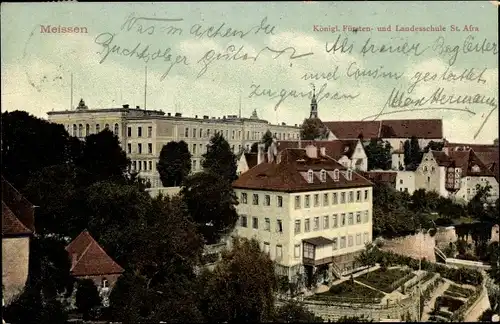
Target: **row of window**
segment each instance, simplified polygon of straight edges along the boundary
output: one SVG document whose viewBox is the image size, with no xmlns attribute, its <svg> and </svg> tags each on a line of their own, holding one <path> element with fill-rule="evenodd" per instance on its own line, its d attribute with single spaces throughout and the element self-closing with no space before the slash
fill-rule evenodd
<svg viewBox="0 0 500 324">
<path fill-rule="evenodd" d="M 247 131 L 245 136 L 245 132 L 240 130 L 224 130 L 211 129 L 195 128 L 190 129 L 187 126 L 184 130 L 183 136 L 186 138 L 209 138 L 215 134 L 220 134 L 228 140 L 260 140 L 264 134 L 264 132 L 251 131 Z M 283 133 L 275 132 L 274 137 L 280 140 L 291 139 L 299 139 L 299 133 Z"/>
<path fill-rule="evenodd" d="M 362 212 L 361 211 L 346 213 L 337 214 L 333 214 L 330 223 L 330 216 L 326 215 L 321 217 L 318 216 L 313 218 L 313 225 L 312 230 L 315 231 L 341 227 L 348 225 L 355 225 L 369 222 L 369 212 L 370 211 L 366 210 Z M 306 233 L 311 231 L 310 217 L 309 218 L 304 219 L 304 227 L 302 228 L 302 220 L 295 220 L 294 234 L 300 234 L 302 231 Z"/>
<path fill-rule="evenodd" d="M 100 124 L 95 124 L 93 129 L 91 129 L 91 125 L 89 124 L 85 124 L 85 129 L 83 124 L 78 124 L 80 125 L 73 124 L 72 127 L 72 131 L 70 131 L 70 125 L 66 126 L 68 133 L 75 137 L 84 137 L 92 134 L 96 134 L 100 132 L 101 128 Z M 113 130 L 114 134 L 118 136 L 119 134 L 119 126 L 118 124 L 114 124 L 114 128 Z M 108 129 L 110 128 L 110 124 L 105 124 L 103 129 Z"/>
<path fill-rule="evenodd" d="M 240 194 L 240 203 L 244 204 L 248 204 L 248 194 L 244 192 Z M 265 206 L 270 206 L 271 204 L 271 196 L 269 195 L 264 195 L 264 199 L 263 204 Z M 276 206 L 279 207 L 283 207 L 283 197 L 281 196 L 276 196 Z M 255 205 L 259 205 L 259 194 L 253 194 L 252 204 Z"/>
<path fill-rule="evenodd" d="M 133 153 L 140 154 L 153 154 L 153 144 L 151 143 L 147 143 L 147 151 L 143 150 L 143 145 L 142 143 L 138 143 L 136 152 L 133 152 L 132 149 L 132 145 L 133 144 L 129 143 L 127 145 L 127 153 L 129 154 Z"/>
<path fill-rule="evenodd" d="M 278 233 L 283 233 L 283 223 L 281 219 L 276 219 L 275 231 Z M 246 215 L 241 215 L 240 218 L 240 226 L 245 228 L 248 227 L 248 216 Z M 263 230 L 266 231 L 271 231 L 271 222 L 270 218 L 265 218 L 264 221 L 264 226 Z M 252 217 L 252 222 L 251 227 L 254 229 L 259 229 L 259 218 L 257 217 Z"/>
<path fill-rule="evenodd" d="M 134 160 L 132 161 L 132 165 L 131 167 L 132 171 L 153 171 L 154 166 L 153 165 L 153 161 L 146 161 Z"/>
<path fill-rule="evenodd" d="M 138 126 L 137 129 L 137 137 L 143 137 L 143 128 L 142 126 Z M 147 129 L 147 137 L 150 138 L 152 137 L 152 126 L 148 126 Z M 132 137 L 132 127 L 129 126 L 127 129 L 127 137 Z"/>
</svg>

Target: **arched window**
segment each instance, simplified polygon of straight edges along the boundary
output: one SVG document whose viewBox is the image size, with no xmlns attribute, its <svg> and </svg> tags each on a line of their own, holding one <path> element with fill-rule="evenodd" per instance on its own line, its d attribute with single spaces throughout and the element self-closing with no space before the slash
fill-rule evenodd
<svg viewBox="0 0 500 324">
<path fill-rule="evenodd" d="M 320 173 L 320 178 L 321 182 L 326 182 L 326 172 L 325 170 L 321 170 Z"/>
<path fill-rule="evenodd" d="M 340 171 L 337 169 L 335 169 L 333 173 L 334 175 L 333 177 L 334 181 L 339 181 L 339 175 Z"/>
<path fill-rule="evenodd" d="M 118 136 L 119 132 L 119 126 L 120 125 L 116 124 L 114 126 L 114 134 Z"/>
<path fill-rule="evenodd" d="M 82 137 L 83 135 L 83 126 L 84 125 L 80 124 L 78 126 L 78 137 Z"/>
<path fill-rule="evenodd" d="M 308 170 L 307 175 L 307 179 L 308 183 L 313 183 L 314 177 L 313 171 L 312 170 Z"/>
<path fill-rule="evenodd" d="M 350 169 L 348 169 L 346 173 L 346 176 L 347 180 L 352 180 L 352 170 Z"/>
<path fill-rule="evenodd" d="M 73 124 L 73 129 L 72 136 L 77 136 L 77 125 L 75 124 Z"/>
<path fill-rule="evenodd" d="M 105 124 L 105 129 L 109 130 L 109 124 Z"/>
<path fill-rule="evenodd" d="M 85 134 L 86 136 L 90 135 L 90 125 L 88 124 L 86 124 Z"/>
<path fill-rule="evenodd" d="M 97 124 L 96 123 L 95 128 L 96 133 L 99 133 L 100 131 L 100 126 L 101 125 Z"/>
</svg>

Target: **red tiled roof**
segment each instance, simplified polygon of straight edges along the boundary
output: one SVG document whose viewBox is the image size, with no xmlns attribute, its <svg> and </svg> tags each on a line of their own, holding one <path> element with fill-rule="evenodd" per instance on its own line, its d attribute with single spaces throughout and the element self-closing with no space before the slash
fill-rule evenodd
<svg viewBox="0 0 500 324">
<path fill-rule="evenodd" d="M 300 141 L 301 148 L 304 148 L 309 145 L 313 145 L 317 147 L 319 152 L 320 148 L 323 147 L 325 148 L 325 153 L 329 156 L 336 160 L 340 159 L 342 156 L 346 155 L 350 159 L 355 151 L 356 146 L 358 142 L 357 138 L 352 140 L 344 140 L 316 141 L 312 140 Z M 278 141 L 277 146 L 278 152 L 291 148 L 299 148 L 299 141 Z"/>
<path fill-rule="evenodd" d="M 116 263 L 99 245 L 86 230 L 85 230 L 72 241 L 66 248 L 71 260 L 75 254 L 76 259 L 71 268 L 71 274 L 75 276 L 87 276 L 111 274 L 118 274 L 124 272 L 123 268 Z"/>
<path fill-rule="evenodd" d="M 492 171 L 498 181 L 499 181 L 500 175 L 500 171 L 499 164 L 500 166 L 500 161 L 499 151 L 485 152 L 478 152 L 474 150 L 475 153 L 490 171 Z"/>
<path fill-rule="evenodd" d="M 485 152 L 498 152 L 499 150 L 499 145 L 489 144 L 479 144 L 457 143 L 445 143 L 444 147 L 446 147 L 450 149 L 472 149 L 476 152 L 474 153 Z"/>
<path fill-rule="evenodd" d="M 379 183 L 383 183 L 391 186 L 392 187 L 396 187 L 397 172 L 387 171 L 368 171 L 366 172 L 361 172 L 362 176 L 363 176 L 371 181 Z"/>
<path fill-rule="evenodd" d="M 35 232 L 34 219 L 34 206 L 22 195 L 2 176 L 1 178 L 2 200 L 14 214 L 18 220 L 22 222 L 24 226 L 30 230 L 31 232 Z"/>
<path fill-rule="evenodd" d="M 352 172 L 352 179 L 348 181 L 341 172 L 339 181 L 334 181 L 328 173 L 337 169 L 342 172 L 348 170 L 332 158 L 328 156 L 320 156 L 313 158 L 307 156 L 305 149 L 285 149 L 279 153 L 279 163 L 261 163 L 240 176 L 240 177 L 232 183 L 234 188 L 289 192 L 294 192 L 320 190 L 343 188 L 350 188 L 368 186 L 372 186 L 372 183 L 356 172 Z M 317 173 L 323 169 L 327 172 L 326 182 L 322 182 L 315 175 L 313 183 L 308 183 L 301 173 L 305 173 L 310 169 Z"/>
<path fill-rule="evenodd" d="M 2 200 L 2 237 L 28 235 L 32 234 L 32 231 L 27 228 L 15 215 Z"/>
<path fill-rule="evenodd" d="M 433 157 L 436 161 L 439 166 L 448 166 L 452 161 L 452 159 L 443 151 L 435 151 L 431 150 L 430 152 L 432 153 Z"/>
<path fill-rule="evenodd" d="M 338 139 L 355 139 L 361 136 L 365 139 L 378 138 L 410 138 L 413 136 L 424 139 L 439 139 L 443 138 L 443 129 L 442 120 L 438 119 L 411 119 L 407 120 L 392 120 L 370 121 L 343 121 L 323 122 Z"/>
<path fill-rule="evenodd" d="M 482 161 L 478 157 L 472 149 L 467 151 L 452 151 L 448 153 L 450 157 L 453 161 L 456 167 L 462 168 L 462 176 L 488 176 L 495 177 L 494 173 L 490 171 Z M 475 172 L 472 170 L 474 166 L 479 166 L 479 171 Z"/>
</svg>

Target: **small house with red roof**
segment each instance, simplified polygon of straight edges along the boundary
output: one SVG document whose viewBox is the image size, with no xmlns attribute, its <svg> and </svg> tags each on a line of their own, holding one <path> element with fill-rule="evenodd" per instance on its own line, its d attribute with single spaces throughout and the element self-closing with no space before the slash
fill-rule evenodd
<svg viewBox="0 0 500 324">
<path fill-rule="evenodd" d="M 124 271 L 124 269 L 113 260 L 103 249 L 90 234 L 87 230 L 84 230 L 65 248 L 71 260 L 71 274 L 74 278 L 81 279 L 92 279 L 101 293 L 109 292 Z"/>
<path fill-rule="evenodd" d="M 3 297 L 6 304 L 9 304 L 24 288 L 28 277 L 30 245 L 30 239 L 35 230 L 34 225 L 34 206 L 24 197 L 8 182 L 2 176 L 2 273 Z"/>
</svg>

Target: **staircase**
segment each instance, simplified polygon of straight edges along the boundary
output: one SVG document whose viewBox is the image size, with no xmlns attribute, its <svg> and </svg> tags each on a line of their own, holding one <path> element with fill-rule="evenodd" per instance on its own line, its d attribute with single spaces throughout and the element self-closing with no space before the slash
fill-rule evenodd
<svg viewBox="0 0 500 324">
<path fill-rule="evenodd" d="M 341 270 L 336 263 L 332 261 L 332 266 L 331 268 L 334 275 L 339 279 L 343 278 L 342 277 L 342 272 Z"/>
<path fill-rule="evenodd" d="M 446 263 L 446 259 L 447 259 L 446 255 L 437 247 L 434 247 L 434 251 L 436 256 L 436 261 L 441 261 L 442 263 Z"/>
</svg>

